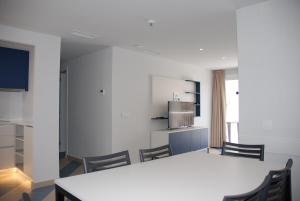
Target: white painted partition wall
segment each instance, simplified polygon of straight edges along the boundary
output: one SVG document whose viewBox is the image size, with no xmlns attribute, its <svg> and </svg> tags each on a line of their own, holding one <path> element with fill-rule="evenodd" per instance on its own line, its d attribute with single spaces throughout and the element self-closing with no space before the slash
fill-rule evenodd
<svg viewBox="0 0 300 201">
<path fill-rule="evenodd" d="M 168 122 L 165 120 L 151 120 L 151 112 L 152 100 L 151 93 L 151 76 L 159 76 L 185 80 L 196 80 L 201 82 L 201 117 L 195 118 L 195 125 L 208 128 L 210 129 L 211 107 L 211 93 L 212 85 L 211 80 L 212 78 L 211 71 L 206 69 L 201 66 L 195 66 L 183 64 L 160 57 L 115 47 L 113 47 L 112 84 L 112 151 L 115 152 L 128 149 L 133 162 L 139 162 L 138 150 L 142 148 L 150 148 L 150 137 L 151 131 L 168 128 Z"/>
<path fill-rule="evenodd" d="M 111 152 L 112 136 L 111 138 L 112 122 L 111 112 L 112 110 L 112 77 L 111 73 L 112 69 L 112 48 L 106 48 L 90 54 L 79 57 L 65 63 L 68 75 L 68 150 L 68 154 L 74 157 L 81 158 L 85 156 L 90 156 L 110 154 Z M 105 93 L 101 94 L 98 90 L 104 89 Z"/>
<path fill-rule="evenodd" d="M 241 9 L 237 11 L 237 29 L 239 56 L 240 105 L 240 143 L 264 143 L 266 146 L 266 160 L 285 160 L 289 157 L 294 158 L 293 175 L 293 186 L 294 200 L 300 200 L 300 194 L 299 190 L 300 182 L 300 109 L 299 105 L 300 101 L 300 58 L 299 54 L 300 50 L 300 0 L 271 0 L 262 3 Z"/>
<path fill-rule="evenodd" d="M 142 53 L 115 47 L 109 47 L 66 62 L 63 66 L 67 66 L 68 76 L 68 91 L 69 95 L 68 100 L 69 104 L 68 113 L 68 154 L 78 158 L 89 155 L 102 155 L 129 149 L 132 162 L 139 162 L 138 150 L 142 148 L 150 148 L 150 134 L 152 130 L 166 129 L 168 125 L 166 120 L 151 120 L 151 108 L 152 102 L 151 91 L 151 76 L 160 76 L 182 80 L 188 79 L 201 81 L 201 117 L 195 118 L 196 125 L 210 128 L 211 94 L 211 71 L 200 67 L 181 64 L 167 59 Z M 98 92 L 103 88 L 105 91 L 104 95 Z"/>
<path fill-rule="evenodd" d="M 30 85 L 35 92 L 28 97 L 23 97 L 25 100 L 26 108 L 22 112 L 26 121 L 31 121 L 33 125 L 32 146 L 32 178 L 33 182 L 38 182 L 55 179 L 59 177 L 58 145 L 59 145 L 59 80 L 60 58 L 60 37 L 29 31 L 7 26 L 0 25 L 0 40 L 8 42 L 17 43 L 25 45 L 33 46 L 33 57 L 31 58 L 33 61 L 33 75 L 30 71 Z M 33 119 L 26 119 L 30 117 Z"/>
</svg>

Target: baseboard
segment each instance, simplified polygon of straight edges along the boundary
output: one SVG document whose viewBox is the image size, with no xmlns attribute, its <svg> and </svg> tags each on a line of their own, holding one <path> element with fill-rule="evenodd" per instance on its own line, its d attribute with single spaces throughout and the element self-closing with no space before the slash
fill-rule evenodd
<svg viewBox="0 0 300 201">
<path fill-rule="evenodd" d="M 54 185 L 54 180 L 47 180 L 49 181 L 38 182 L 34 183 L 36 182 L 32 182 L 31 185 L 31 189 L 33 190 L 37 188 L 46 187 L 47 186 Z"/>
<path fill-rule="evenodd" d="M 82 159 L 69 155 L 66 155 L 66 158 L 77 161 L 81 163 L 82 163 Z"/>
<path fill-rule="evenodd" d="M 62 159 L 66 157 L 66 152 L 59 152 L 59 159 Z"/>
</svg>

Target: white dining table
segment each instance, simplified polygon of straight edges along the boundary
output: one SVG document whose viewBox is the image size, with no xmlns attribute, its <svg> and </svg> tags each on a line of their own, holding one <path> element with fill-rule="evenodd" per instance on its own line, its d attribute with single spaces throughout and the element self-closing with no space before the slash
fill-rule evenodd
<svg viewBox="0 0 300 201">
<path fill-rule="evenodd" d="M 67 197 L 74 201 L 78 200 L 87 201 L 171 201 L 222 201 L 224 195 L 232 195 L 244 193 L 252 190 L 261 184 L 265 177 L 271 169 L 283 169 L 286 164 L 265 162 L 253 159 L 225 156 L 214 154 L 209 154 L 204 151 L 195 151 L 187 153 L 142 163 L 138 163 L 127 166 L 101 171 L 59 179 L 55 179 L 57 201 L 63 200 Z"/>
</svg>

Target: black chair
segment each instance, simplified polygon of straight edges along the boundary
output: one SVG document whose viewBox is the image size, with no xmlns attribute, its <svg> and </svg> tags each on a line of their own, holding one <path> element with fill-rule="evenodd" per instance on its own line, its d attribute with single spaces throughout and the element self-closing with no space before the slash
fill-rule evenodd
<svg viewBox="0 0 300 201">
<path fill-rule="evenodd" d="M 268 188 L 271 182 L 271 176 L 269 175 L 267 176 L 266 176 L 263 182 L 260 186 L 253 190 L 249 192 L 244 194 L 228 196 L 224 196 L 223 201 L 266 201 L 267 199 L 268 192 Z"/>
<path fill-rule="evenodd" d="M 268 189 L 268 200 L 281 201 L 291 201 L 292 199 L 292 194 L 291 175 L 291 168 L 293 164 L 293 163 L 292 159 L 288 159 L 287 163 L 285 168 L 281 170 L 274 170 L 270 171 L 269 176 L 271 177 L 271 181 L 270 186 Z"/>
<path fill-rule="evenodd" d="M 282 170 L 270 171 L 268 175 L 266 177 L 263 183 L 256 189 L 248 193 L 242 194 L 241 195 L 227 196 L 224 197 L 223 201 L 290 201 L 292 200 L 291 179 L 291 168 L 293 164 L 293 163 L 292 159 L 289 159 L 287 163 L 285 168 Z"/>
<path fill-rule="evenodd" d="M 31 199 L 28 193 L 23 193 L 22 196 L 22 201 L 31 201 Z"/>
<path fill-rule="evenodd" d="M 108 155 L 91 157 L 84 157 L 83 159 L 84 169 L 84 173 L 88 173 L 91 172 L 104 170 L 114 168 L 124 166 L 132 164 L 131 163 L 128 151 L 122 151 L 124 152 L 120 152 Z"/>
<path fill-rule="evenodd" d="M 264 145 L 257 145 L 239 144 L 227 142 L 223 142 L 223 145 L 221 154 L 224 155 L 237 156 L 241 157 L 254 158 L 264 161 Z"/>
<path fill-rule="evenodd" d="M 172 156 L 173 154 L 170 145 L 165 145 L 156 148 L 148 149 L 143 149 L 139 150 L 140 156 L 140 161 L 143 162 L 157 159 Z"/>
</svg>

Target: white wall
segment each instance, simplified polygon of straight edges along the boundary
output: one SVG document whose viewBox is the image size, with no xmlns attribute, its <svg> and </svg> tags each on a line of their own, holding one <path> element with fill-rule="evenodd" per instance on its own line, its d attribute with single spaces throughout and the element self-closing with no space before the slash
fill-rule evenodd
<svg viewBox="0 0 300 201">
<path fill-rule="evenodd" d="M 29 65 L 29 81 L 28 83 L 29 87 L 29 91 L 8 92 L 0 90 L 0 120 L 23 121 L 32 122 L 33 116 L 33 70 L 33 60 L 34 50 L 32 46 L 11 42 L 7 42 L 0 39 L 0 46 L 3 47 L 25 50 L 30 52 Z"/>
<path fill-rule="evenodd" d="M 266 152 L 278 154 L 279 157 L 286 159 L 292 156 L 296 162 L 293 169 L 294 200 L 300 200 L 300 193 L 297 189 L 300 185 L 300 126 L 299 122 L 300 116 L 300 81 L 299 77 L 300 73 L 300 58 L 299 54 L 300 50 L 300 0 L 271 0 L 269 1 L 241 9 L 237 11 L 237 22 L 239 58 L 240 102 L 240 143 L 264 143 L 266 146 Z"/>
<path fill-rule="evenodd" d="M 75 157 L 80 158 L 84 156 L 111 154 L 112 139 L 111 135 L 112 125 L 112 48 L 106 48 L 91 54 L 85 55 L 70 61 L 63 65 L 67 66 L 68 76 L 68 125 L 68 154 Z M 99 89 L 105 89 L 105 94 L 104 96 L 99 93 Z"/>
<path fill-rule="evenodd" d="M 151 101 L 151 118 L 162 117 L 168 117 L 168 101 L 173 101 L 174 99 L 174 93 L 176 97 L 180 99 L 180 101 L 189 102 L 196 102 L 194 94 L 189 94 L 185 93 L 188 91 L 191 92 L 195 91 L 195 83 L 191 82 L 186 82 L 185 80 L 181 79 L 176 79 L 168 77 L 155 76 L 151 76 L 151 89 L 152 87 L 151 96 L 152 100 Z"/>
<path fill-rule="evenodd" d="M 225 69 L 225 80 L 237 80 L 239 79 L 238 72 L 238 68 L 232 68 L 230 69 Z"/>
<path fill-rule="evenodd" d="M 211 71 L 202 69 L 198 67 L 180 64 L 169 60 L 160 58 L 115 47 L 110 47 L 66 62 L 63 66 L 67 66 L 68 78 L 68 154 L 78 158 L 91 155 L 102 155 L 129 149 L 133 163 L 139 161 L 138 152 L 139 148 L 146 148 L 150 146 L 150 131 L 162 128 L 167 128 L 167 121 L 151 121 L 151 76 L 154 75 L 180 79 L 191 79 L 201 81 L 201 90 L 202 94 L 201 99 L 201 113 L 202 117 L 196 118 L 196 122 L 202 126 L 210 128 L 211 96 Z M 97 92 L 101 89 L 105 89 L 105 95 L 103 96 Z"/>
<path fill-rule="evenodd" d="M 155 130 L 161 128 L 167 128 L 167 120 L 159 120 L 151 121 L 151 76 L 153 75 L 181 79 L 186 79 L 199 80 L 201 83 L 201 118 L 196 118 L 200 125 L 210 128 L 211 104 L 211 71 L 195 66 L 185 65 L 155 56 L 148 55 L 141 53 L 114 47 L 113 50 L 112 91 L 112 151 L 115 152 L 129 149 L 131 158 L 133 162 L 139 161 L 138 152 L 139 148 L 148 148 L 150 145 L 150 134 L 151 130 Z"/>
<path fill-rule="evenodd" d="M 37 182 L 54 179 L 59 177 L 58 149 L 59 113 L 59 77 L 60 55 L 60 37 L 53 36 L 19 29 L 12 27 L 0 25 L 0 39 L 7 42 L 18 43 L 33 46 L 33 69 L 34 71 L 31 77 L 34 91 L 32 100 L 33 122 L 34 131 L 33 136 L 33 161 L 32 168 L 33 172 L 32 177 L 33 181 Z"/>
<path fill-rule="evenodd" d="M 32 48 L 29 48 L 30 53 L 29 60 L 29 72 L 28 87 L 29 87 L 28 91 L 24 92 L 22 92 L 22 117 L 23 121 L 30 122 L 34 121 L 33 120 L 33 110 L 34 88 L 34 47 L 30 47 Z"/>
<path fill-rule="evenodd" d="M 22 119 L 23 105 L 23 103 L 22 92 L 10 92 L 0 91 L 0 120 L 17 120 Z"/>
</svg>

